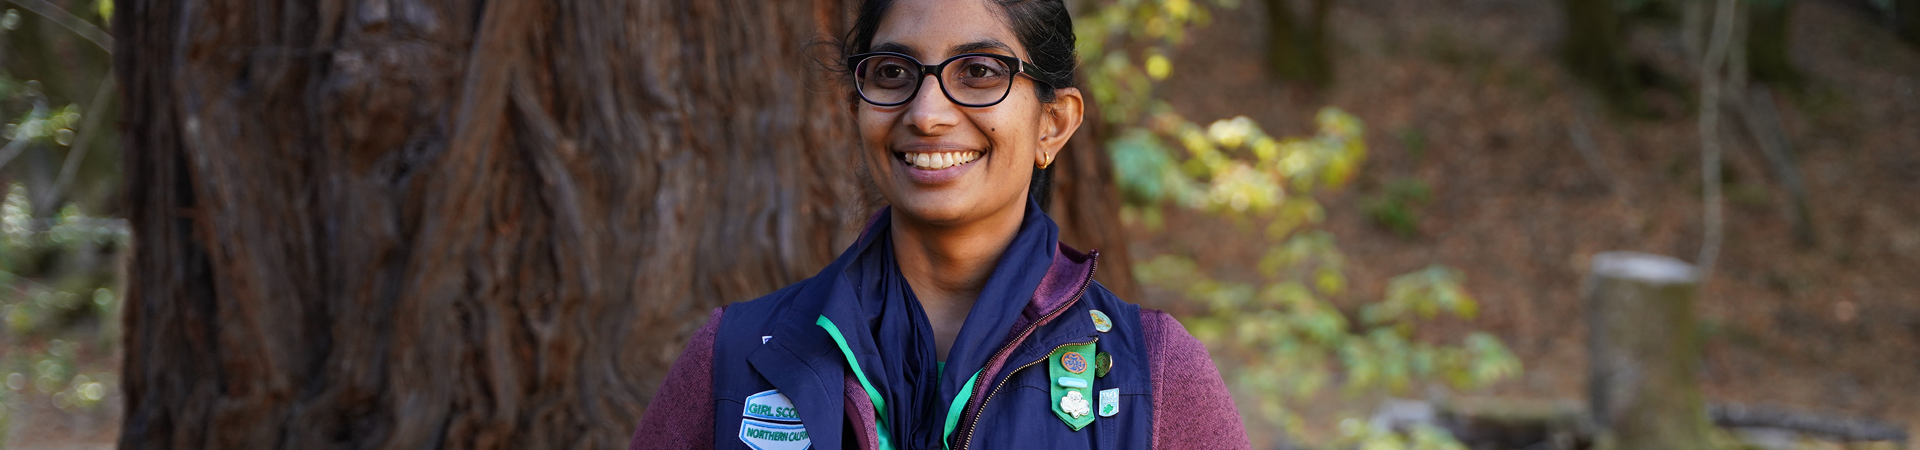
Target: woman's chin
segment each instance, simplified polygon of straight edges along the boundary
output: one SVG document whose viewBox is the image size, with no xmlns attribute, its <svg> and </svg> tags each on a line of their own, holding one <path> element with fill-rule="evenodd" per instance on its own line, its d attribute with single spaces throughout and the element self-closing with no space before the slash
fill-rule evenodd
<svg viewBox="0 0 1920 450">
<path fill-rule="evenodd" d="M 911 221 L 929 225 L 948 226 L 964 224 L 978 218 L 972 213 L 978 209 L 972 207 L 971 202 L 958 192 L 916 192 L 895 200 L 893 204 L 896 215 L 903 215 Z"/>
</svg>

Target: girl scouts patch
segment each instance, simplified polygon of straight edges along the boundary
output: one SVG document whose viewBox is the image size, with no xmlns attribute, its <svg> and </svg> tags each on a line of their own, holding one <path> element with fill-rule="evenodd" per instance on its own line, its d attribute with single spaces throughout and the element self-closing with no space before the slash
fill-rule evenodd
<svg viewBox="0 0 1920 450">
<path fill-rule="evenodd" d="M 1061 361 L 1062 367 L 1069 372 L 1076 374 L 1084 373 L 1087 368 L 1087 362 L 1085 358 L 1081 353 L 1073 352 L 1069 352 L 1062 356 Z"/>
<path fill-rule="evenodd" d="M 744 403 L 742 423 L 739 438 L 750 447 L 757 450 L 802 450 L 810 447 L 810 439 L 797 413 L 790 400 L 776 390 L 767 390 L 749 396 Z"/>
<path fill-rule="evenodd" d="M 1092 387 L 1095 376 L 1086 357 L 1097 353 L 1094 341 L 1082 344 L 1070 344 L 1062 346 L 1049 355 L 1049 378 L 1055 381 L 1050 387 L 1051 410 L 1075 432 L 1095 421 L 1095 411 L 1092 407 L 1095 399 Z"/>
</svg>

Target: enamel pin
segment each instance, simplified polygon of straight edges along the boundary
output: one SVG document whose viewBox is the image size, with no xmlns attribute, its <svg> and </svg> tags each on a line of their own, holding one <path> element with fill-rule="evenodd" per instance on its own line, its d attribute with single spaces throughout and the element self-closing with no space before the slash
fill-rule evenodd
<svg viewBox="0 0 1920 450">
<path fill-rule="evenodd" d="M 1111 417 L 1118 413 L 1119 388 L 1112 388 L 1099 391 L 1099 416 L 1104 417 Z"/>
<path fill-rule="evenodd" d="M 1106 376 L 1111 369 L 1113 364 L 1112 356 L 1107 352 L 1101 351 L 1096 355 L 1094 365 L 1096 376 L 1101 377 Z"/>
<path fill-rule="evenodd" d="M 1105 314 L 1098 310 L 1090 310 L 1090 315 L 1095 327 L 1097 331 L 1104 333 L 1110 331 L 1112 327 L 1111 319 Z"/>
<path fill-rule="evenodd" d="M 1068 352 L 1061 357 L 1060 362 L 1062 367 L 1069 372 L 1076 374 L 1084 373 L 1088 367 L 1088 363 L 1084 356 L 1077 352 Z"/>
<path fill-rule="evenodd" d="M 1078 418 L 1083 417 L 1091 413 L 1089 406 L 1089 402 L 1082 396 L 1078 390 L 1072 390 L 1066 395 L 1062 397 L 1060 403 L 1061 409 L 1074 418 Z"/>
</svg>

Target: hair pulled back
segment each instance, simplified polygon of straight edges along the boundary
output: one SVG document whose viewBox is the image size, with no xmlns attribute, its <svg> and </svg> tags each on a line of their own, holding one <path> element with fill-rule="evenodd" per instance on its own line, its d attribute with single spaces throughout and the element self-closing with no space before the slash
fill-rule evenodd
<svg viewBox="0 0 1920 450">
<path fill-rule="evenodd" d="M 1071 16 L 1063 0 L 976 0 L 989 2 L 999 7 L 997 12 L 1007 23 L 1026 52 L 1025 58 L 1039 69 L 1027 74 L 1035 79 L 1036 97 L 1043 103 L 1051 103 L 1057 99 L 1055 89 L 1073 87 L 1077 68 L 1076 41 Z M 840 46 L 842 57 L 834 60 L 843 61 L 845 56 L 869 52 L 882 19 L 895 0 L 864 0 L 860 5 L 853 26 Z M 1035 168 L 1030 182 L 1029 194 L 1044 209 L 1048 207 L 1051 170 Z M 842 67 L 841 71 L 851 80 L 851 68 Z"/>
</svg>

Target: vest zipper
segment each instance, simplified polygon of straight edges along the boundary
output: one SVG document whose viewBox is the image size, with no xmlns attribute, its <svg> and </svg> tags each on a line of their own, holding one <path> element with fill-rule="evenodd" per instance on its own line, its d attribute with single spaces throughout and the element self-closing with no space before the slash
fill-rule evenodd
<svg viewBox="0 0 1920 450">
<path fill-rule="evenodd" d="M 1086 342 L 1068 343 L 1057 346 L 1048 352 L 1047 355 L 1016 368 L 1008 373 L 1008 376 L 1002 379 L 1001 382 L 996 384 L 994 388 L 982 401 L 979 407 L 979 411 L 983 412 L 985 407 L 1012 376 L 1020 371 L 1039 363 L 1050 359 L 1053 353 L 1067 346 L 1092 344 L 1098 342 L 1098 337 Z M 976 421 L 969 426 L 966 436 L 965 443 L 961 448 L 964 449 L 970 446 L 972 436 L 977 424 L 977 414 Z"/>
<path fill-rule="evenodd" d="M 1030 325 L 1015 339 L 1009 342 L 991 361 L 1007 358 L 1013 350 L 1039 327 L 1049 322 L 1077 302 L 1093 281 L 1093 274 L 1097 269 L 1098 253 L 1089 254 L 1089 266 L 1086 277 L 1069 300 Z M 1015 373 L 1041 361 L 1046 361 L 1047 355 L 1038 360 L 1019 367 L 1007 373 L 981 401 L 978 407 L 973 409 L 973 414 L 964 417 L 971 417 L 972 420 L 963 420 L 966 429 L 965 438 L 956 450 L 964 450 L 970 447 L 971 441 L 979 419 L 978 415 L 984 412 L 984 406 Z M 1060 346 L 1076 345 L 1071 343 Z M 1097 342 L 1097 338 L 1089 342 Z M 1053 351 L 1048 351 L 1049 357 Z"/>
</svg>

